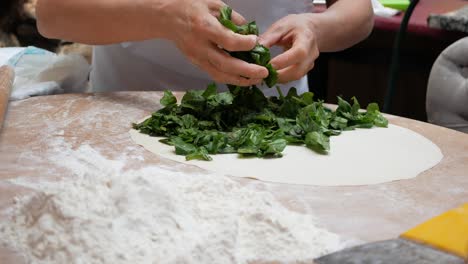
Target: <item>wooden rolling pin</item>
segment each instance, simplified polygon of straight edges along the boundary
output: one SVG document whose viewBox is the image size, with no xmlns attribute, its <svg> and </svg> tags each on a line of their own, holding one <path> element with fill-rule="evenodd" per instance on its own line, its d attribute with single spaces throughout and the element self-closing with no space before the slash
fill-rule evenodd
<svg viewBox="0 0 468 264">
<path fill-rule="evenodd" d="M 6 114 L 8 102 L 9 102 L 10 93 L 11 91 L 14 79 L 14 72 L 12 68 L 8 66 L 4 66 L 0 67 L 0 129 L 2 128 L 4 119 Z"/>
</svg>

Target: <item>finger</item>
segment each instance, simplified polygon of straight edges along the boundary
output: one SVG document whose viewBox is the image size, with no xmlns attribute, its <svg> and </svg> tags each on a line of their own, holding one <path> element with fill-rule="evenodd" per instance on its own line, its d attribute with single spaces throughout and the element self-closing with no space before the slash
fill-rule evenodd
<svg viewBox="0 0 468 264">
<path fill-rule="evenodd" d="M 233 9 L 231 19 L 236 25 L 242 25 L 247 23 L 247 20 L 241 15 L 235 11 Z"/>
<path fill-rule="evenodd" d="M 268 32 L 265 33 L 259 36 L 258 40 L 259 44 L 264 46 L 268 48 L 270 48 L 281 41 L 282 37 L 282 34 L 279 32 L 266 33 Z"/>
<path fill-rule="evenodd" d="M 270 62 L 274 68 L 278 70 L 283 69 L 298 63 L 307 59 L 311 56 L 314 61 L 316 59 L 312 57 L 315 55 L 313 54 L 309 51 L 308 45 L 305 43 L 294 43 L 292 47 L 281 54 L 272 59 Z"/>
<path fill-rule="evenodd" d="M 222 24 L 217 21 L 215 17 L 211 16 L 206 20 L 205 32 L 206 32 L 208 38 L 215 44 L 229 51 L 246 51 L 250 50 L 254 48 L 257 42 L 257 36 L 253 35 L 245 35 L 237 34 L 226 28 Z"/>
<path fill-rule="evenodd" d="M 301 62 L 306 60 L 310 60 L 314 61 L 318 57 L 319 53 L 316 41 L 314 35 L 306 32 L 301 31 L 297 32 L 292 31 L 285 36 L 285 43 L 281 43 L 283 44 L 292 43 L 292 46 L 284 52 L 271 60 L 271 63 L 275 69 L 282 69 Z"/>
<path fill-rule="evenodd" d="M 264 79 L 250 79 L 240 76 L 226 73 L 221 71 L 215 67 L 207 61 L 202 61 L 198 59 L 190 58 L 191 62 L 198 67 L 208 73 L 215 82 L 219 83 L 230 84 L 240 86 L 250 86 L 260 84 Z"/>
<path fill-rule="evenodd" d="M 227 5 L 226 4 L 220 1 L 216 1 L 209 4 L 209 9 L 210 7 L 211 12 L 215 17 L 219 18 L 221 8 L 225 7 Z M 232 10 L 231 19 L 235 24 L 240 25 L 247 23 L 246 19 L 236 11 Z"/>
<path fill-rule="evenodd" d="M 218 49 L 217 47 L 213 47 L 213 50 L 208 52 L 210 54 L 208 59 L 212 66 L 221 71 L 227 73 L 254 79 L 262 79 L 268 77 L 268 71 L 265 67 L 254 64 L 248 63 L 233 57 L 223 51 Z"/>
<path fill-rule="evenodd" d="M 222 7 L 228 6 L 222 1 L 214 0 L 216 1 L 209 1 L 207 4 L 208 8 L 213 11 L 218 13 L 216 14 L 218 14 Z M 203 5 L 205 5 L 204 3 Z"/>
<path fill-rule="evenodd" d="M 278 82 L 281 83 L 287 83 L 293 81 L 298 80 L 305 76 L 314 66 L 314 62 L 307 64 L 306 63 L 293 65 L 286 68 L 278 71 Z"/>
<path fill-rule="evenodd" d="M 215 82 L 235 85 L 240 86 L 250 86 L 262 83 L 262 79 L 249 79 L 241 76 L 229 74 L 221 71 L 209 63 L 205 63 L 199 66 L 203 69 L 212 77 Z"/>
<path fill-rule="evenodd" d="M 276 22 L 261 35 L 260 34 L 259 40 L 259 44 L 263 45 L 269 48 L 280 42 L 283 36 L 287 34 L 288 30 L 288 27 L 284 23 L 282 26 L 280 22 L 284 20 L 279 20 L 281 21 Z"/>
</svg>

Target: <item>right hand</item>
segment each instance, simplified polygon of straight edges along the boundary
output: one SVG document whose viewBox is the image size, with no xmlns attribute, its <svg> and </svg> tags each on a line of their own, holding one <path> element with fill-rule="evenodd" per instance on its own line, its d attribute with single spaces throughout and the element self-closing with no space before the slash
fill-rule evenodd
<svg viewBox="0 0 468 264">
<path fill-rule="evenodd" d="M 263 79 L 268 76 L 268 70 L 264 67 L 255 64 L 251 64 L 235 58 L 231 56 L 223 50 L 232 51 L 247 51 L 252 49 L 257 43 L 257 36 L 253 35 L 243 35 L 237 34 L 227 29 L 218 21 L 219 11 L 225 4 L 219 0 L 174 0 L 170 1 L 166 1 L 159 11 L 163 13 L 162 20 L 165 28 L 167 28 L 165 35 L 167 39 L 171 40 L 191 62 L 207 72 L 216 82 L 244 86 L 249 86 L 261 83 Z M 233 21 L 239 25 L 245 23 L 245 19 L 237 12 L 233 11 L 232 16 Z"/>
</svg>

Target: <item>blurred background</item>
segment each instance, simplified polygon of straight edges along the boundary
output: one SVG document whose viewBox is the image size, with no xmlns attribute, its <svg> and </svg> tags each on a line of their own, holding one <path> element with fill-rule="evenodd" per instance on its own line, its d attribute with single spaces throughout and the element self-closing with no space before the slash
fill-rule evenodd
<svg viewBox="0 0 468 264">
<path fill-rule="evenodd" d="M 383 106 L 391 77 L 394 84 L 391 104 L 387 112 L 402 116 L 424 121 L 429 120 L 426 111 L 428 85 L 432 67 L 442 52 L 457 41 L 466 37 L 468 32 L 468 1 L 462 0 L 419 0 L 412 12 L 401 41 L 398 63 L 395 76 L 391 76 L 390 69 L 396 36 L 400 33 L 402 21 L 408 8 L 410 1 L 383 1 L 379 2 L 402 11 L 393 16 L 388 16 L 376 13 L 374 27 L 370 36 L 364 41 L 353 47 L 342 52 L 326 54 L 321 54 L 314 70 L 309 73 L 309 82 L 310 88 L 327 102 L 334 103 L 337 95 L 342 95 L 348 98 L 355 95 L 364 105 L 372 101 L 376 101 Z M 468 57 L 466 61 L 457 61 L 458 68 L 445 77 L 460 78 L 460 83 L 450 85 L 463 85 L 462 81 L 467 80 L 468 75 L 463 77 L 462 70 L 468 66 Z M 452 90 L 447 92 L 468 94 L 468 86 L 464 92 Z M 468 54 L 468 44 L 465 44 L 466 48 L 458 52 Z M 464 110 L 465 119 L 468 119 L 468 109 Z M 466 95 L 464 104 L 468 107 L 468 95 Z M 447 105 L 452 103 L 447 97 Z M 321 7 L 317 7 L 316 11 L 320 12 Z M 442 87 L 434 87 L 433 89 L 442 89 Z M 452 57 L 460 57 L 457 53 Z"/>
<path fill-rule="evenodd" d="M 77 53 L 83 55 L 91 63 L 91 59 L 92 47 L 87 45 L 57 40 L 47 39 L 41 36 L 37 30 L 36 23 L 35 9 L 37 0 L 0 0 L 0 48 L 9 47 L 22 47 L 33 46 L 41 48 L 60 54 Z"/>
</svg>

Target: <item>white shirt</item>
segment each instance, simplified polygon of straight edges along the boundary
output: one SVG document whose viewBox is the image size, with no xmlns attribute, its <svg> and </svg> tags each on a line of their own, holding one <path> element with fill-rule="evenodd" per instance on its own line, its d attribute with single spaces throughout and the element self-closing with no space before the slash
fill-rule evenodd
<svg viewBox="0 0 468 264">
<path fill-rule="evenodd" d="M 180 91 L 192 89 L 205 89 L 208 84 L 213 82 L 207 73 L 190 63 L 171 41 L 160 39 L 117 44 L 94 47 L 91 77 L 92 90 L 96 92 L 130 90 L 167 90 Z M 224 2 L 242 15 L 249 21 L 255 20 L 261 32 L 265 32 L 274 22 L 289 14 L 310 12 L 312 8 L 312 0 L 226 0 Z M 280 86 L 284 93 L 292 86 L 297 87 L 299 94 L 308 91 L 307 77 L 305 75 L 302 79 Z M 276 89 L 269 89 L 266 85 L 261 87 L 266 95 L 276 95 Z M 273 56 L 280 53 L 280 49 L 275 47 L 271 50 Z M 221 85 L 217 85 L 221 89 L 226 88 Z"/>
</svg>

